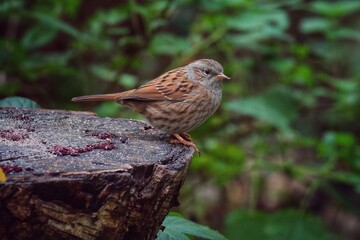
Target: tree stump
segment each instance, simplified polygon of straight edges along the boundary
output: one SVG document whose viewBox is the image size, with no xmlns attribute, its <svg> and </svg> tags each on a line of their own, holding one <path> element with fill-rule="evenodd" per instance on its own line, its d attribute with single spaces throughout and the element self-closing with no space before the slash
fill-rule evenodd
<svg viewBox="0 0 360 240">
<path fill-rule="evenodd" d="M 0 166 L 6 174 L 7 181 L 0 184 L 0 239 L 154 239 L 171 207 L 178 205 L 179 190 L 183 183 L 194 150 L 181 145 L 170 145 L 168 136 L 143 122 L 126 119 L 99 118 L 93 113 L 50 110 L 5 108 L 0 108 Z"/>
</svg>

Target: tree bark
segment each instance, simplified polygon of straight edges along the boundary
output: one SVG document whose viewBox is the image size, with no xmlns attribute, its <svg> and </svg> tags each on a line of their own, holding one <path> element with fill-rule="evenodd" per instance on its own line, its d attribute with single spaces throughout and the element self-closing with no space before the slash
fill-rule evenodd
<svg viewBox="0 0 360 240">
<path fill-rule="evenodd" d="M 91 113 L 47 110 L 0 108 L 0 166 L 6 174 L 7 181 L 0 184 L 0 239 L 154 239 L 171 207 L 178 205 L 179 190 L 183 183 L 187 169 L 194 151 L 186 146 L 169 144 L 169 136 L 152 128 L 144 122 L 125 119 L 100 118 Z"/>
</svg>

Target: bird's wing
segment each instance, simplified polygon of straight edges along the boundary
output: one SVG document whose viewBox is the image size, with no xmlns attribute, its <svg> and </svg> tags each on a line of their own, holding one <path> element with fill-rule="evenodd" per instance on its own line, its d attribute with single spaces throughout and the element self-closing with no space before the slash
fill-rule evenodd
<svg viewBox="0 0 360 240">
<path fill-rule="evenodd" d="M 185 68 L 181 67 L 170 71 L 162 75 L 157 78 L 150 81 L 141 86 L 125 95 L 121 100 L 132 100 L 155 101 L 165 100 L 174 101 L 184 101 L 187 95 L 195 91 L 199 86 L 193 82 L 188 80 L 183 77 L 186 76 Z"/>
</svg>

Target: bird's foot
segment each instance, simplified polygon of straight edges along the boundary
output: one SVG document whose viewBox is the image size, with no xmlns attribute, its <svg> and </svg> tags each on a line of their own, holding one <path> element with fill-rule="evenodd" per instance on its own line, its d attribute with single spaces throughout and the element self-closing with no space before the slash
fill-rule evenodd
<svg viewBox="0 0 360 240">
<path fill-rule="evenodd" d="M 200 152 L 199 150 L 193 141 L 189 134 L 185 133 L 170 133 L 170 135 L 175 137 L 177 139 L 174 139 L 170 140 L 170 143 L 175 144 L 182 144 L 186 146 L 194 148 L 194 149 L 200 156 Z"/>
</svg>

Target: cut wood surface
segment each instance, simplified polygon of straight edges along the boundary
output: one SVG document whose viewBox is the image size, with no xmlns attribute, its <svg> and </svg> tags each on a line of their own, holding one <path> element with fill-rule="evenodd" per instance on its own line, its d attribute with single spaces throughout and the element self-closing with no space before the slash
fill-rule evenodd
<svg viewBox="0 0 360 240">
<path fill-rule="evenodd" d="M 0 239 L 154 239 L 164 219 L 171 207 L 178 205 L 177 198 L 194 150 L 185 146 L 170 144 L 168 135 L 152 128 L 144 122 L 124 119 L 99 118 L 94 113 L 52 110 L 0 108 L 0 166 L 6 174 L 7 181 L 0 184 Z"/>
</svg>

